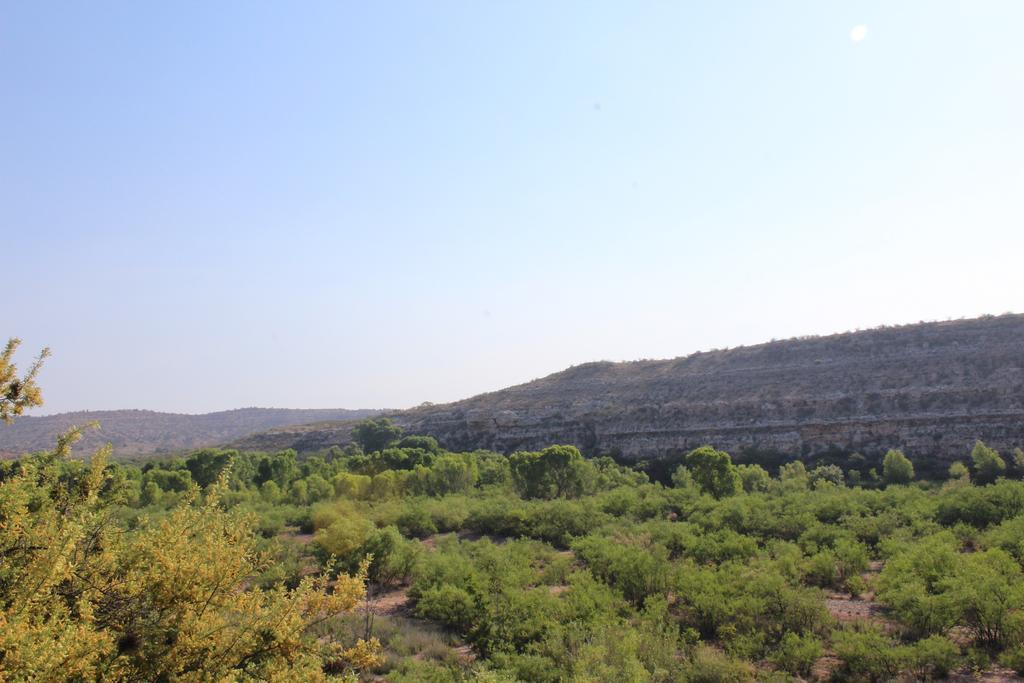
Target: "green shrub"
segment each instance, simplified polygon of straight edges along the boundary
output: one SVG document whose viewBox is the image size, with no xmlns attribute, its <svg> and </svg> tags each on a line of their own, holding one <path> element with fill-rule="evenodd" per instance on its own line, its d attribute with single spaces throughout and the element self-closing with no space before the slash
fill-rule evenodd
<svg viewBox="0 0 1024 683">
<path fill-rule="evenodd" d="M 418 505 L 408 510 L 399 517 L 397 521 L 397 526 L 403 535 L 412 538 L 424 538 L 438 532 L 438 528 L 435 524 L 433 519 L 423 506 Z"/>
<path fill-rule="evenodd" d="M 914 479 L 914 469 L 910 460 L 899 450 L 889 450 L 885 455 L 883 461 L 883 473 L 882 477 L 885 483 L 890 485 L 895 484 L 908 484 Z"/>
<path fill-rule="evenodd" d="M 1003 652 L 999 660 L 1002 665 L 1012 669 L 1019 674 L 1024 676 L 1024 645 L 1018 645 Z"/>
<path fill-rule="evenodd" d="M 430 518 L 437 532 L 444 532 L 459 531 L 463 529 L 469 516 L 469 506 L 466 497 L 453 495 L 438 499 L 427 499 L 422 502 L 423 508 Z"/>
<path fill-rule="evenodd" d="M 317 531 L 314 536 L 314 543 L 323 557 L 332 555 L 344 560 L 349 559 L 365 544 L 371 533 L 375 530 L 373 524 L 365 518 L 356 516 L 348 516 L 336 520 L 327 527 Z"/>
<path fill-rule="evenodd" d="M 370 533 L 366 541 L 357 553 L 357 560 L 369 555 L 373 557 L 368 570 L 368 578 L 372 581 L 384 585 L 403 583 L 410 578 L 421 553 L 419 545 L 414 541 L 403 539 L 397 528 L 390 526 L 382 529 L 377 529 Z"/>
<path fill-rule="evenodd" d="M 749 664 L 732 659 L 723 653 L 707 646 L 702 645 L 697 647 L 682 667 L 680 680 L 690 683 L 740 683 L 754 680 L 754 674 L 753 669 Z"/>
<path fill-rule="evenodd" d="M 837 657 L 842 661 L 844 673 L 855 680 L 876 681 L 887 680 L 897 676 L 901 668 L 901 653 L 889 637 L 876 625 L 863 622 L 857 622 L 852 626 L 834 633 L 832 641 Z"/>
<path fill-rule="evenodd" d="M 948 674 L 958 663 L 960 652 L 957 645 L 944 636 L 934 635 L 906 647 L 906 664 L 909 671 L 919 680 L 945 679 Z"/>
<path fill-rule="evenodd" d="M 769 657 L 769 661 L 777 667 L 797 676 L 808 676 L 815 662 L 821 657 L 823 650 L 821 641 L 813 635 L 801 635 L 791 632 L 787 632 Z"/>
<path fill-rule="evenodd" d="M 836 584 L 839 577 L 836 554 L 831 550 L 824 550 L 808 558 L 803 565 L 807 582 L 813 585 L 823 587 L 830 587 Z"/>
<path fill-rule="evenodd" d="M 417 601 L 415 609 L 416 615 L 422 618 L 435 620 L 452 628 L 462 633 L 468 633 L 477 623 L 480 616 L 480 610 L 474 598 L 465 590 L 455 585 L 441 585 L 424 591 Z"/>
</svg>

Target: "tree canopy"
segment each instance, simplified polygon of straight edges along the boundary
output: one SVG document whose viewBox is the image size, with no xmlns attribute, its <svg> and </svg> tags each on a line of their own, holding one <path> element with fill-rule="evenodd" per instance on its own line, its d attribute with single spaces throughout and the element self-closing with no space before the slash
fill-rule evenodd
<svg viewBox="0 0 1024 683">
<path fill-rule="evenodd" d="M 703 446 L 689 452 L 685 458 L 685 466 L 700 489 L 716 498 L 721 498 L 733 495 L 742 490 L 742 483 L 739 472 L 732 462 L 730 455 L 723 451 L 719 451 L 710 446 Z"/>
<path fill-rule="evenodd" d="M 982 485 L 994 483 L 996 479 L 1004 474 L 1006 469 L 1006 464 L 997 451 L 987 446 L 980 440 L 975 443 L 971 455 L 973 465 L 975 482 Z"/>
<path fill-rule="evenodd" d="M 883 479 L 886 484 L 907 484 L 914 480 L 914 468 L 912 462 L 899 450 L 894 449 L 888 451 L 885 455 L 883 461 Z"/>
<path fill-rule="evenodd" d="M 515 484 L 526 498 L 546 498 L 577 497 L 583 492 L 590 469 L 579 450 L 573 446 L 560 445 L 548 447 L 539 452 L 518 452 L 509 457 L 509 463 Z"/>
<path fill-rule="evenodd" d="M 351 434 L 353 441 L 359 445 L 366 454 L 382 450 L 399 441 L 404 431 L 388 418 L 375 419 L 369 418 L 358 422 L 352 430 Z"/>
</svg>

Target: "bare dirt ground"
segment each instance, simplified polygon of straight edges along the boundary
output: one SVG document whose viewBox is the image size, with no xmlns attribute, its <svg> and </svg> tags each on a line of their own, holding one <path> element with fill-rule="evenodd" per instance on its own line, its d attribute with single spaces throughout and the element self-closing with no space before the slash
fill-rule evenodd
<svg viewBox="0 0 1024 683">
<path fill-rule="evenodd" d="M 825 602 L 826 608 L 835 619 L 842 623 L 851 623 L 857 621 L 869 621 L 879 624 L 888 631 L 895 630 L 895 625 L 885 618 L 884 606 L 876 602 L 873 590 L 860 595 L 853 597 L 847 594 L 833 593 L 827 596 Z M 811 673 L 811 680 L 822 681 L 831 679 L 833 673 L 842 666 L 842 662 L 836 657 L 834 652 L 826 651 L 825 655 L 816 662 Z M 870 586 L 874 578 L 881 570 L 883 565 L 877 560 L 869 564 L 868 570 L 861 576 Z"/>
<path fill-rule="evenodd" d="M 882 606 L 872 600 L 867 600 L 862 597 L 853 598 L 839 594 L 830 594 L 826 599 L 826 607 L 831 615 L 839 621 L 845 623 L 860 620 L 866 620 L 888 625 L 887 621 L 884 617 L 884 610 Z"/>
<path fill-rule="evenodd" d="M 315 535 L 311 533 L 303 533 L 296 527 L 287 527 L 278 535 L 282 539 L 303 546 L 311 544 Z"/>
<path fill-rule="evenodd" d="M 368 607 L 373 614 L 389 616 L 403 616 L 407 617 L 411 615 L 408 592 L 406 587 L 397 587 L 374 595 L 369 598 L 367 602 Z"/>
<path fill-rule="evenodd" d="M 888 631 L 892 631 L 896 628 L 895 624 L 885 617 L 885 607 L 876 601 L 874 591 L 870 590 L 857 596 L 853 596 L 843 593 L 830 593 L 826 599 L 826 607 L 831 615 L 840 622 L 845 623 L 861 620 L 871 621 L 884 627 Z M 869 564 L 868 570 L 860 576 L 871 586 L 875 578 L 884 565 L 881 561 L 873 561 Z"/>
</svg>

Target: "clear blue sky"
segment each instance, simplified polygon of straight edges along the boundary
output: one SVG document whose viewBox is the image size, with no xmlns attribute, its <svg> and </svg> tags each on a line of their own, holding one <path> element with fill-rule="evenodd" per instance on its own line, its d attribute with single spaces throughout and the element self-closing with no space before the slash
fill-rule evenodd
<svg viewBox="0 0 1024 683">
<path fill-rule="evenodd" d="M 48 411 L 131 407 L 197 412 L 253 405 L 287 407 L 398 407 L 451 400 L 529 380 L 584 361 L 666 357 L 790 336 L 1024 309 L 1024 1 L 1004 1 L 807 2 L 128 2 L 0 2 L 0 250 L 5 280 L 0 336 L 21 335 L 26 353 L 48 344 L 54 353 L 42 376 Z"/>
</svg>

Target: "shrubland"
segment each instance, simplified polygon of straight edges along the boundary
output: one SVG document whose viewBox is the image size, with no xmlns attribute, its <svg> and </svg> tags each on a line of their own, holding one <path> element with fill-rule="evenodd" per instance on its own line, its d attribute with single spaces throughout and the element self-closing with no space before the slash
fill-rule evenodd
<svg viewBox="0 0 1024 683">
<path fill-rule="evenodd" d="M 382 677 L 396 681 L 719 681 L 818 679 L 849 681 L 926 680 L 1000 663 L 1024 671 L 1024 489 L 1016 453 L 1008 461 L 981 442 L 965 446 L 964 461 L 945 481 L 917 481 L 911 455 L 893 449 L 881 459 L 881 471 L 856 453 L 843 463 L 790 461 L 770 471 L 707 445 L 650 468 L 623 465 L 607 457 L 587 458 L 567 444 L 506 456 L 486 451 L 450 452 L 428 436 L 406 435 L 384 419 L 358 424 L 352 445 L 312 454 L 205 449 L 178 457 L 132 464 L 69 458 L 72 434 L 55 449 L 0 464 L 0 679 L 12 680 L 303 680 Z M 22 389 L 5 393 L 11 418 L 35 396 Z"/>
</svg>

